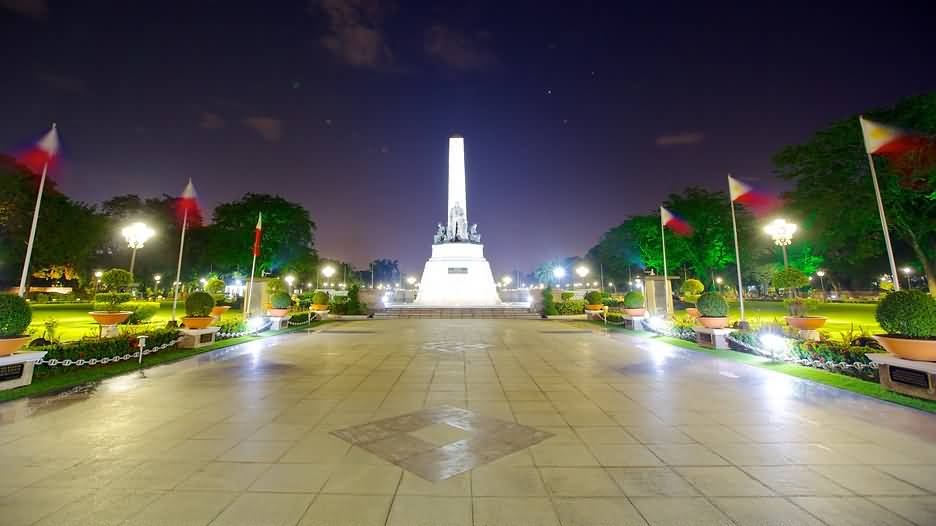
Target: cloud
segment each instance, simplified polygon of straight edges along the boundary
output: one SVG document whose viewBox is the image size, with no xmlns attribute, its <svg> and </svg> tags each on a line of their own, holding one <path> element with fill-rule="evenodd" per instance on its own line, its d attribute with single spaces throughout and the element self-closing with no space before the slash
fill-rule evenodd
<svg viewBox="0 0 936 526">
<path fill-rule="evenodd" d="M 388 46 L 381 26 L 383 18 L 391 6 L 378 0 L 317 0 L 312 4 L 325 13 L 329 20 L 329 30 L 327 35 L 322 38 L 322 45 L 340 60 L 355 67 L 375 69 L 383 69 L 391 67 L 393 63 L 393 56 Z"/>
<path fill-rule="evenodd" d="M 704 141 L 705 135 L 700 132 L 683 132 L 681 133 L 669 134 L 660 136 L 656 138 L 656 144 L 659 146 L 676 146 L 695 145 Z"/>
<path fill-rule="evenodd" d="M 46 0 L 0 0 L 0 9 L 4 9 L 37 19 L 44 19 L 48 13 L 48 6 Z"/>
<path fill-rule="evenodd" d="M 428 56 L 442 63 L 447 66 L 460 71 L 475 71 L 484 69 L 496 63 L 496 57 L 490 50 L 488 46 L 489 34 L 481 32 L 473 36 L 454 30 L 442 24 L 434 24 L 426 31 L 425 42 L 425 51 Z"/>
<path fill-rule="evenodd" d="M 257 116 L 245 118 L 243 124 L 247 127 L 257 132 L 268 142 L 278 142 L 282 137 L 282 121 L 271 117 Z"/>
<path fill-rule="evenodd" d="M 202 129 L 214 130 L 224 128 L 226 124 L 225 120 L 216 113 L 208 112 L 202 112 L 201 119 L 199 125 Z"/>
</svg>

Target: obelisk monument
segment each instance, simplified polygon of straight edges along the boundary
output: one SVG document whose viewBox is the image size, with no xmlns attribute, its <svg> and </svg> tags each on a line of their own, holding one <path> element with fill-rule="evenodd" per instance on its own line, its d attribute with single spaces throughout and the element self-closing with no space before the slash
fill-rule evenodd
<svg viewBox="0 0 936 526">
<path fill-rule="evenodd" d="M 415 303 L 419 305 L 473 307 L 491 306 L 500 304 L 490 265 L 483 255 L 483 249 L 476 225 L 468 226 L 467 213 L 465 157 L 464 139 L 459 135 L 449 137 L 448 188 L 448 209 L 446 226 L 439 224 L 433 240 L 432 256 L 426 263 Z"/>
</svg>

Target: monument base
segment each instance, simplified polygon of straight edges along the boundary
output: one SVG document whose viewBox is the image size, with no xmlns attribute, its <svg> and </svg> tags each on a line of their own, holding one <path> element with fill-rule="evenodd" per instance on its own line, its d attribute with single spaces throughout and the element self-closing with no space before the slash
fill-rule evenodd
<svg viewBox="0 0 936 526">
<path fill-rule="evenodd" d="M 915 397 L 931 400 L 936 400 L 936 363 L 907 360 L 888 353 L 867 353 L 866 357 L 879 366 L 879 380 L 882 387 L 889 390 Z"/>
<path fill-rule="evenodd" d="M 439 307 L 485 307 L 496 306 L 501 304 L 489 262 L 483 257 L 483 244 L 462 242 L 433 244 L 432 256 L 425 265 L 415 305 Z"/>
</svg>

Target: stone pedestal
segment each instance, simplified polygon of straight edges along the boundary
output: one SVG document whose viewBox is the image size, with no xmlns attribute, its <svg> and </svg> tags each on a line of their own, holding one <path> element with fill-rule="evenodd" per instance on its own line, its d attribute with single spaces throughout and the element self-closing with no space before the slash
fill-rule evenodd
<svg viewBox="0 0 936 526">
<path fill-rule="evenodd" d="M 315 319 L 320 320 L 324 320 L 328 319 L 329 314 L 330 310 L 325 310 L 323 311 L 313 311 L 314 317 Z"/>
<path fill-rule="evenodd" d="M 221 327 L 213 326 L 202 329 L 189 329 L 183 328 L 178 331 L 185 337 L 179 344 L 179 348 L 199 348 L 214 343 L 216 334 Z"/>
<path fill-rule="evenodd" d="M 642 316 L 629 316 L 625 315 L 623 319 L 624 327 L 631 330 L 643 330 L 642 322 L 646 318 Z"/>
<path fill-rule="evenodd" d="M 432 257 L 426 262 L 415 304 L 423 306 L 456 306 L 467 307 L 500 305 L 500 301 L 490 265 L 483 255 L 483 245 L 469 242 L 446 242 L 432 245 Z"/>
<path fill-rule="evenodd" d="M 590 310 L 586 309 L 585 311 L 586 318 L 590 320 L 602 320 L 606 314 L 606 310 Z"/>
<path fill-rule="evenodd" d="M 731 349 L 725 337 L 728 333 L 729 334 L 735 330 L 729 328 L 719 329 L 712 329 L 700 326 L 693 328 L 696 333 L 697 343 L 703 346 L 715 349 Z"/>
<path fill-rule="evenodd" d="M 278 330 L 287 328 L 290 317 L 269 316 L 267 317 L 271 324 L 270 330 Z"/>
<path fill-rule="evenodd" d="M 8 356 L 0 357 L 0 390 L 6 390 L 31 384 L 35 362 L 45 357 L 46 351 L 41 352 L 19 352 Z"/>
<path fill-rule="evenodd" d="M 809 330 L 799 329 L 798 333 L 800 337 L 805 340 L 820 341 L 820 336 L 818 330 Z"/>
<path fill-rule="evenodd" d="M 112 338 L 120 336 L 119 330 L 117 324 L 113 325 L 100 325 L 100 338 Z"/>
<path fill-rule="evenodd" d="M 665 318 L 671 318 L 674 311 L 672 293 L 672 281 L 679 279 L 674 276 L 669 276 L 666 280 L 662 275 L 643 276 L 645 301 L 647 312 L 652 316 L 661 316 Z"/>
<path fill-rule="evenodd" d="M 879 365 L 879 383 L 886 389 L 911 396 L 931 400 L 936 400 L 936 363 L 902 359 L 892 354 L 884 353 L 867 353 L 866 356 L 873 362 Z"/>
</svg>

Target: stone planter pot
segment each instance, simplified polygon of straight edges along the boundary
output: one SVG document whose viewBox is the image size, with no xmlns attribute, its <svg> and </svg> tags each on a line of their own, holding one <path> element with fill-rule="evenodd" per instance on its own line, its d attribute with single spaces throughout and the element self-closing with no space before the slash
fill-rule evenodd
<svg viewBox="0 0 936 526">
<path fill-rule="evenodd" d="M 823 317 L 798 317 L 788 316 L 784 318 L 790 327 L 800 330 L 813 331 L 818 329 L 826 323 L 827 318 Z"/>
<path fill-rule="evenodd" d="M 312 304 L 310 308 L 313 312 L 328 311 L 329 309 L 329 305 Z"/>
<path fill-rule="evenodd" d="M 728 317 L 710 317 L 700 316 L 696 319 L 703 327 L 711 329 L 720 329 L 728 327 Z"/>
<path fill-rule="evenodd" d="M 624 311 L 628 316 L 637 317 L 642 317 L 646 314 L 646 309 L 642 308 L 625 308 Z"/>
<path fill-rule="evenodd" d="M 909 360 L 932 362 L 936 362 L 936 339 L 915 339 L 886 335 L 874 335 L 873 337 L 889 352 L 901 358 Z"/>
<path fill-rule="evenodd" d="M 227 312 L 227 311 L 232 307 L 224 305 L 226 306 L 214 306 L 211 311 L 211 316 L 218 317 L 219 317 Z"/>
<path fill-rule="evenodd" d="M 600 304 L 596 304 L 592 305 L 590 304 L 586 306 L 586 310 L 591 311 L 600 311 L 604 310 L 604 305 Z"/>
<path fill-rule="evenodd" d="M 268 315 L 272 317 L 284 317 L 288 315 L 289 310 L 288 308 L 284 309 L 279 309 L 269 308 L 268 311 Z"/>
<path fill-rule="evenodd" d="M 184 326 L 189 329 L 203 329 L 208 327 L 214 319 L 210 316 L 203 317 L 201 316 L 186 316 L 182 318 Z"/>
<path fill-rule="evenodd" d="M 688 307 L 685 311 L 688 315 L 694 318 L 697 318 L 701 316 L 700 312 L 697 308 L 693 307 Z"/>
<path fill-rule="evenodd" d="M 112 326 L 121 323 L 127 319 L 132 313 L 131 311 L 92 311 L 88 313 L 96 322 L 103 326 Z"/>
<path fill-rule="evenodd" d="M 28 343 L 31 337 L 27 336 L 18 336 L 20 337 L 4 338 L 0 338 L 0 356 L 8 356 L 16 352 Z"/>
</svg>

